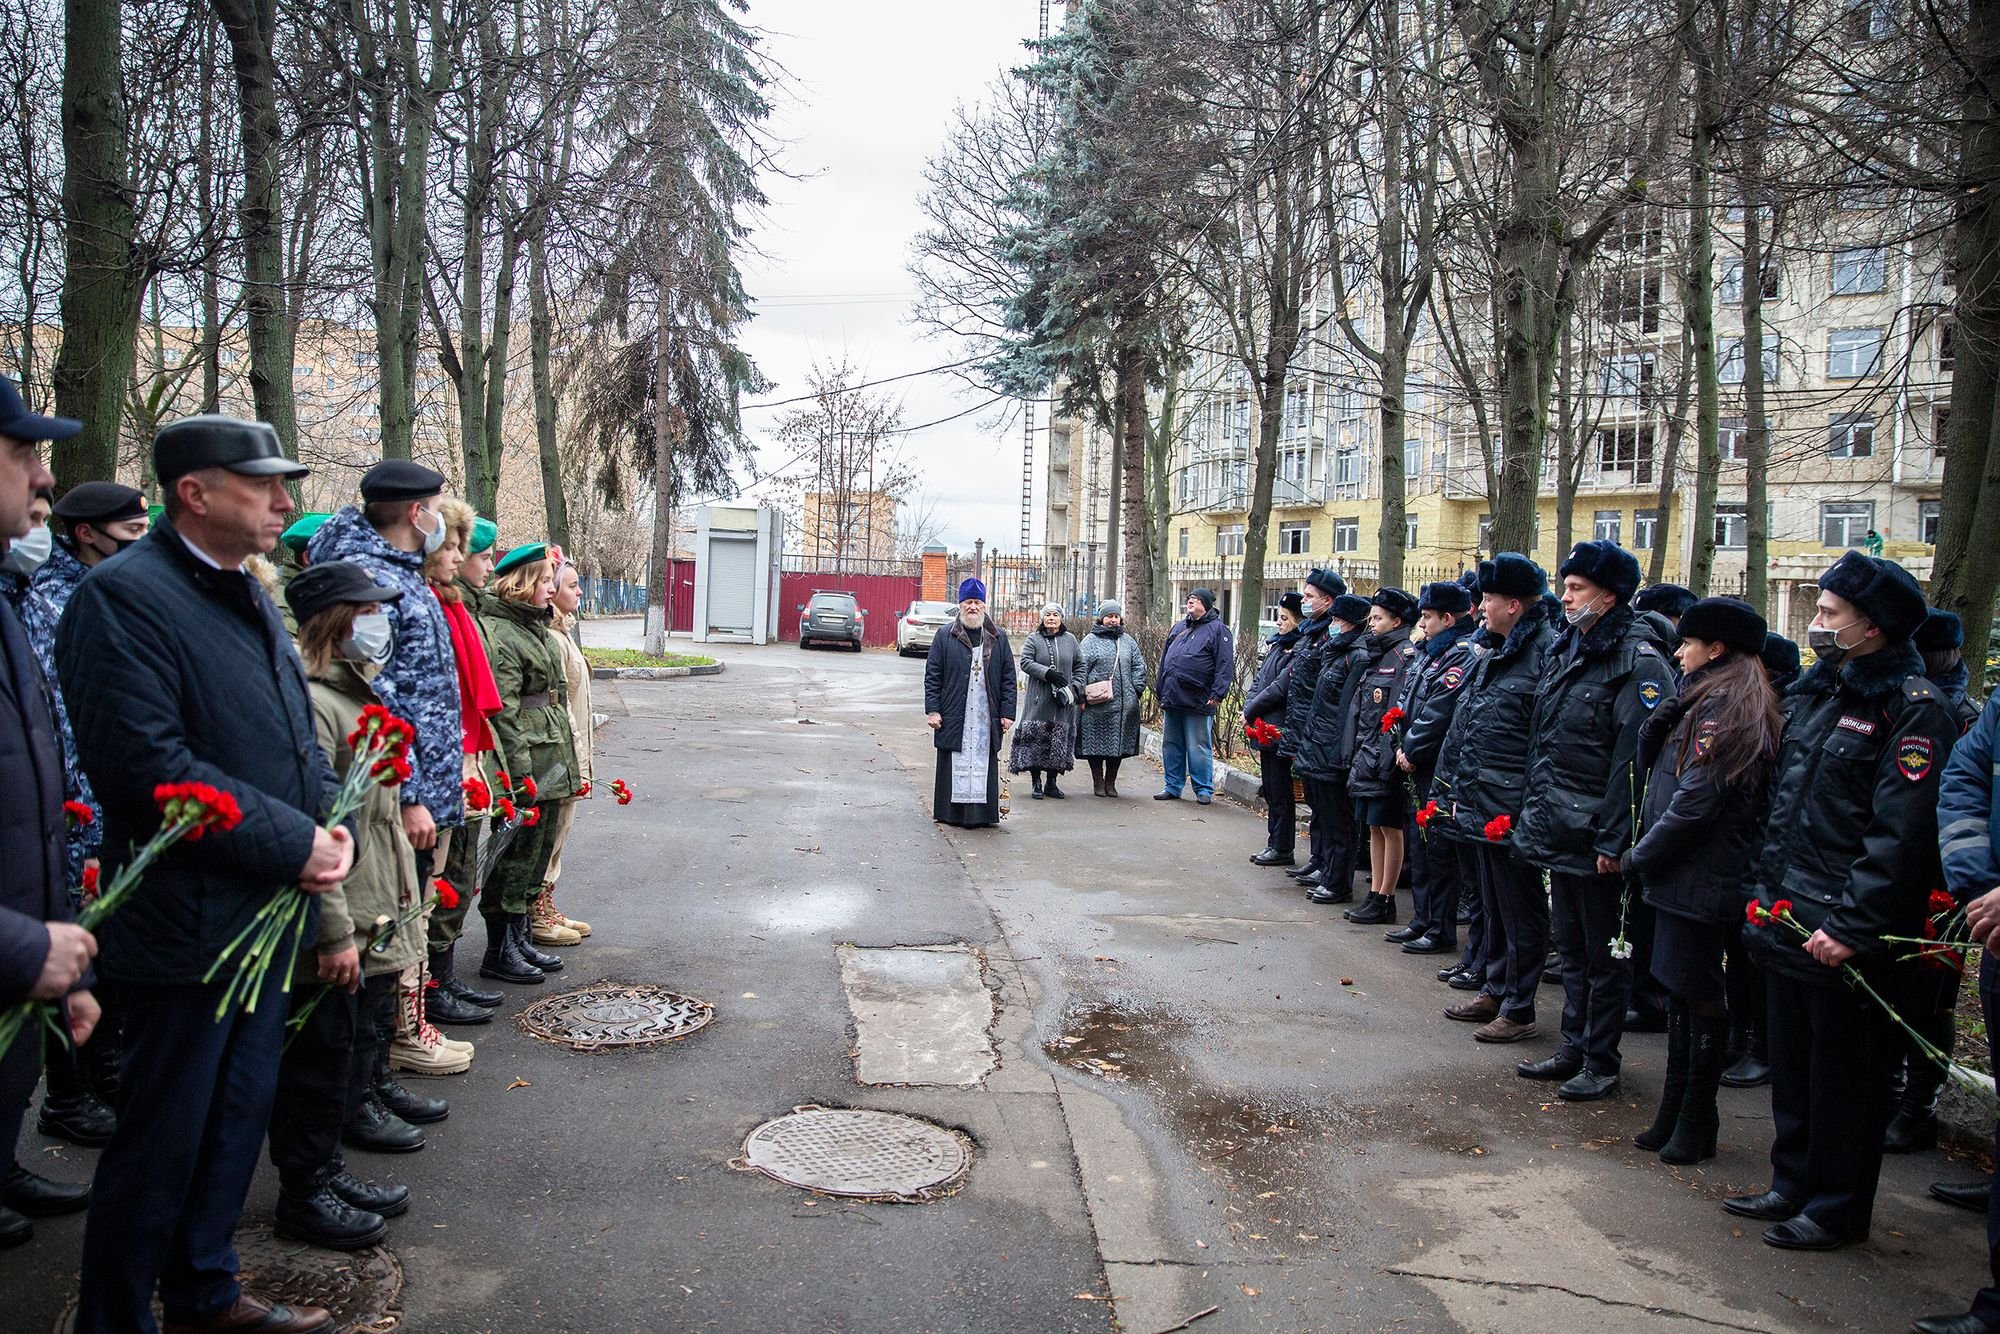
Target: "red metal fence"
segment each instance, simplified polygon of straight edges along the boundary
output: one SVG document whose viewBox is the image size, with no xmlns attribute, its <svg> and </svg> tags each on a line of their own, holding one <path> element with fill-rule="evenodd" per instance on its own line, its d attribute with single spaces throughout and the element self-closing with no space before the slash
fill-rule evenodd
<svg viewBox="0 0 2000 1334">
<path fill-rule="evenodd" d="M 813 592 L 838 591 L 853 593 L 864 614 L 864 644 L 871 646 L 892 646 L 895 640 L 897 618 L 920 596 L 921 580 L 917 575 L 836 573 L 828 571 L 786 571 L 781 575 L 780 632 L 785 639 L 796 640 L 800 615 Z"/>
</svg>

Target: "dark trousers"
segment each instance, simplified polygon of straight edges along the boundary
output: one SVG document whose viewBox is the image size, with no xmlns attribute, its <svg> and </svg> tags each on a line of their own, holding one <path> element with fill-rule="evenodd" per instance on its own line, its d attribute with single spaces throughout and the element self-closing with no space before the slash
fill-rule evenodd
<svg viewBox="0 0 2000 1334">
<path fill-rule="evenodd" d="M 0 1054 L 0 1144 L 4 1144 L 7 1162 L 12 1164 L 27 1107 L 41 1072 L 43 1043 L 41 1021 L 38 1015 L 30 1018 L 21 1028 L 7 1050 Z"/>
<path fill-rule="evenodd" d="M 1502 1015 L 1520 1023 L 1534 1023 L 1536 998 L 1546 960 L 1550 928 L 1549 904 L 1539 873 L 1499 844 L 1489 842 L 1472 845 L 1486 920 L 1485 929 L 1488 954 L 1484 992 L 1499 1001 Z"/>
<path fill-rule="evenodd" d="M 388 1075 L 388 1049 L 394 1037 L 397 1021 L 399 973 L 384 973 L 366 979 L 362 987 L 353 1059 L 348 1111 L 351 1115 L 374 1082 Z"/>
<path fill-rule="evenodd" d="M 1453 845 L 1441 836 L 1433 838 L 1414 824 L 1414 811 L 1429 799 L 1430 781 L 1425 777 L 1418 782 L 1416 799 L 1412 802 L 1412 817 L 1405 825 L 1405 859 L 1410 871 L 1412 890 L 1411 928 L 1432 936 L 1453 949 L 1457 944 L 1457 906 L 1459 891 L 1458 864 Z"/>
<path fill-rule="evenodd" d="M 1632 987 L 1628 1008 L 1652 1015 L 1660 1015 L 1666 1012 L 1669 989 L 1653 968 L 1657 911 L 1644 900 L 1638 878 L 1634 876 L 1627 879 L 1629 899 L 1626 934 L 1634 950 L 1630 963 Z"/>
<path fill-rule="evenodd" d="M 240 1293 L 233 1239 L 269 1120 L 276 1087 L 287 1010 L 275 971 L 267 981 L 254 1014 L 235 1009 L 216 1019 L 223 984 L 125 988 L 125 1041 L 117 1132 L 98 1162 L 82 1254 L 81 1299 L 74 1328 L 81 1334 L 124 1334 L 155 1329 L 149 1306 L 157 1282 L 168 1319 L 198 1323 L 232 1306 Z"/>
<path fill-rule="evenodd" d="M 1957 969 L 1933 967 L 1925 963 L 1912 970 L 1907 993 L 1900 1008 L 1909 1026 L 1947 1056 L 1954 1052 L 1956 1037 L 1956 1015 L 1962 978 Z M 1924 1054 L 1911 1037 L 1898 1031 L 1900 1060 L 1905 1105 L 1916 1107 L 1927 1105 L 1942 1088 L 1947 1077 L 1944 1068 Z"/>
<path fill-rule="evenodd" d="M 478 883 L 479 852 L 493 825 L 486 819 L 470 819 L 453 833 L 441 877 L 452 884 L 458 895 L 457 906 L 448 908 L 441 903 L 434 907 L 428 919 L 428 950 L 432 953 L 441 953 L 453 945 L 463 932 L 463 925 L 471 904 L 481 887 Z"/>
<path fill-rule="evenodd" d="M 1296 832 L 1296 804 L 1294 798 L 1291 759 L 1274 751 L 1262 751 L 1259 756 L 1262 794 L 1267 806 L 1267 846 L 1281 854 L 1290 855 L 1295 852 Z"/>
<path fill-rule="evenodd" d="M 1565 999 L 1562 1022 L 1563 1045 L 1583 1056 L 1590 1071 L 1600 1074 L 1617 1074 L 1621 1066 L 1620 1044 L 1632 988 L 1631 961 L 1612 958 L 1611 940 L 1619 931 L 1622 876 L 1550 871 L 1551 927 L 1561 964 Z"/>
<path fill-rule="evenodd" d="M 1806 981 L 1781 972 L 1766 974 L 1774 1138 L 1771 1153 L 1773 1190 L 1795 1204 L 1817 1224 L 1838 1235 L 1859 1240 L 1869 1229 L 1883 1155 L 1882 1140 L 1891 1113 L 1890 1066 L 1898 1049 L 1895 1025 L 1876 1003 L 1829 971 L 1826 981 Z"/>
<path fill-rule="evenodd" d="M 1727 1004 L 1732 1026 L 1742 1030 L 1764 1028 L 1767 1007 L 1764 971 L 1751 956 L 1744 944 L 1742 924 L 1737 924 L 1732 932 L 1726 953 L 1725 974 Z"/>
<path fill-rule="evenodd" d="M 1356 864 L 1356 843 L 1351 800 L 1344 779 L 1309 779 L 1305 780 L 1307 798 L 1313 812 L 1311 832 L 1313 858 L 1322 865 L 1321 883 L 1336 889 L 1351 888 Z"/>
<path fill-rule="evenodd" d="M 2000 1191 L 1989 1194 L 1987 1230 L 1991 1284 L 1977 1292 L 1972 1304 L 1972 1312 L 1990 1325 L 2000 1325 Z M 1991 951 L 1982 954 L 1978 986 L 1992 1069 L 2000 1069 L 2000 972 Z M 2000 1153 L 2000 1122 L 1995 1123 L 1995 1151 Z"/>
<path fill-rule="evenodd" d="M 350 1109 L 351 1075 L 361 1008 L 361 995 L 321 985 L 294 982 L 291 1018 L 306 1014 L 301 1026 L 289 1034 L 280 1063 L 269 1134 L 269 1158 L 280 1174 L 281 1186 L 290 1195 L 307 1195 L 340 1166 L 340 1132 Z"/>
<path fill-rule="evenodd" d="M 1459 888 L 1456 898 L 1467 908 L 1461 966 L 1483 973 L 1487 969 L 1489 954 L 1489 918 L 1480 884 L 1476 849 L 1472 844 L 1454 839 L 1445 839 L 1441 845 L 1452 857 Z M 1456 925 L 1457 913 L 1453 910 L 1452 919 Z"/>
</svg>

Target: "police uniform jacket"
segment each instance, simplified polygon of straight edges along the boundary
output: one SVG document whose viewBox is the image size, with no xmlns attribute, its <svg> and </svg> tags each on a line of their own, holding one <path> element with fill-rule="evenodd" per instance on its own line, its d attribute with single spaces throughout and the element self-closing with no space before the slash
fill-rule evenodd
<svg viewBox="0 0 2000 1334">
<path fill-rule="evenodd" d="M 1709 759 L 1716 726 L 1713 704 L 1690 710 L 1679 697 L 1661 706 L 1641 727 L 1639 762 L 1643 785 L 1640 838 L 1620 861 L 1624 870 L 1639 875 L 1645 900 L 1659 910 L 1703 922 L 1723 925 L 1742 918 L 1746 897 L 1742 891 L 1744 868 L 1753 864 L 1761 832 L 1768 780 L 1727 784 Z"/>
<path fill-rule="evenodd" d="M 1836 666 L 1818 663 L 1793 687 L 1757 866 L 1757 897 L 1767 908 L 1779 898 L 1791 900 L 1792 914 L 1808 933 L 1816 929 L 1856 951 L 1855 965 L 1881 967 L 1904 949 L 1882 943 L 1881 935 L 1921 936 L 1930 892 L 1944 883 L 1939 851 L 1940 781 L 1958 738 L 1958 723 L 1942 694 L 1922 676 L 1922 660 L 1905 642 Z M 1843 984 L 1840 971 L 1821 965 L 1802 950 L 1803 938 L 1787 924 L 1747 929 L 1751 949 L 1768 968 L 1830 986 Z"/>
<path fill-rule="evenodd" d="M 1405 697 L 1400 706 L 1406 711 L 1406 725 L 1400 747 L 1415 768 L 1420 792 L 1430 783 L 1465 685 L 1486 649 L 1473 622 L 1467 616 L 1418 645 L 1418 665 L 1406 676 Z"/>
<path fill-rule="evenodd" d="M 1299 640 L 1294 649 L 1285 680 L 1286 691 L 1282 716 L 1274 716 L 1273 722 L 1282 731 L 1277 745 L 1278 754 L 1296 758 L 1300 738 L 1310 717 L 1315 687 L 1326 660 L 1331 627 L 1331 615 L 1324 613 L 1301 623 Z"/>
<path fill-rule="evenodd" d="M 1358 627 L 1344 633 L 1329 635 L 1322 646 L 1318 676 L 1314 682 L 1312 700 L 1302 727 L 1298 731 L 1293 770 L 1303 777 L 1319 781 L 1332 781 L 1346 776 L 1352 737 L 1350 710 L 1353 683 L 1358 682 L 1357 661 L 1366 651 L 1359 646 L 1366 630 Z"/>
<path fill-rule="evenodd" d="M 1531 721 L 1525 800 L 1513 834 L 1515 852 L 1547 870 L 1583 875 L 1595 874 L 1597 856 L 1620 857 L 1634 839 L 1642 777 L 1638 763 L 1639 727 L 1676 692 L 1674 677 L 1655 628 L 1622 604 L 1607 612 L 1583 634 L 1566 625 L 1549 652 Z"/>
<path fill-rule="evenodd" d="M 1485 651 L 1461 691 L 1452 724 L 1441 745 L 1432 787 L 1440 810 L 1426 831 L 1465 841 L 1483 841 L 1485 825 L 1498 815 L 1519 816 L 1523 803 L 1528 751 L 1528 728 L 1546 655 L 1555 637 L 1543 599 L 1527 602 L 1520 620 L 1505 637 L 1481 629 L 1478 636 Z"/>
<path fill-rule="evenodd" d="M 1290 671 L 1296 659 L 1297 646 L 1302 638 L 1302 627 L 1295 626 L 1292 630 L 1273 636 L 1249 692 L 1242 714 L 1245 723 L 1275 716 L 1281 719 L 1285 711 Z M 1277 743 L 1260 743 L 1252 740 L 1248 743 L 1255 752 L 1276 751 Z M 1283 727 L 1280 722 L 1271 725 Z"/>
<path fill-rule="evenodd" d="M 1412 628 L 1405 625 L 1383 634 L 1371 633 L 1365 637 L 1365 655 L 1356 668 L 1360 682 L 1354 691 L 1352 707 L 1353 751 L 1348 781 L 1350 793 L 1357 798 L 1385 796 L 1402 783 L 1404 777 L 1395 762 L 1395 741 L 1383 731 L 1382 720 L 1403 696 L 1403 683 L 1415 666 L 1418 651 L 1411 642 Z"/>
</svg>

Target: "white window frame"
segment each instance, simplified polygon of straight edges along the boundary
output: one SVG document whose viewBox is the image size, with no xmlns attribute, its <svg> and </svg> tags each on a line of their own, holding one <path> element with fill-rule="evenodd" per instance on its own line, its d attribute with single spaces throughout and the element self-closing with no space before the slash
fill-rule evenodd
<svg viewBox="0 0 2000 1334">
<path fill-rule="evenodd" d="M 1339 554 L 1351 554 L 1359 551 L 1360 525 L 1359 519 L 1347 518 L 1334 520 L 1334 553 Z"/>
<path fill-rule="evenodd" d="M 1739 504 L 1717 504 L 1714 511 L 1714 531 L 1715 545 L 1718 550 L 1742 550 L 1747 548 L 1747 506 Z"/>
<path fill-rule="evenodd" d="M 1834 252 L 1831 265 L 1831 290 L 1834 297 L 1878 294 L 1887 289 L 1887 249 L 1879 246 L 1845 248 Z"/>
<path fill-rule="evenodd" d="M 1615 545 L 1621 545 L 1622 525 L 1622 512 L 1618 510 L 1599 510 L 1593 512 L 1593 541 L 1608 541 Z"/>
<path fill-rule="evenodd" d="M 1633 511 L 1634 524 L 1632 550 L 1652 550 L 1657 541 L 1659 514 L 1658 508 L 1640 508 Z"/>
<path fill-rule="evenodd" d="M 1239 524 L 1218 525 L 1216 529 L 1216 555 L 1218 559 L 1243 555 L 1247 533 L 1247 525 Z"/>
<path fill-rule="evenodd" d="M 1877 372 L 1884 348 L 1884 329 L 1880 326 L 1858 326 L 1829 329 L 1826 374 L 1827 379 L 1855 379 Z"/>
<path fill-rule="evenodd" d="M 1278 555 L 1307 555 L 1310 549 L 1311 527 L 1310 521 L 1289 521 L 1280 523 L 1278 533 Z"/>
<path fill-rule="evenodd" d="M 1919 500 L 1918 505 L 1918 522 L 1919 540 L 1934 547 L 1938 539 L 1938 531 L 1941 518 L 1941 500 Z"/>
<path fill-rule="evenodd" d="M 1828 430 L 1828 458 L 1836 460 L 1868 459 L 1873 457 L 1874 418 L 1867 414 L 1840 414 L 1830 418 Z"/>
<path fill-rule="evenodd" d="M 1870 501 L 1821 502 L 1819 530 L 1821 545 L 1831 549 L 1845 549 L 1858 547 L 1868 532 L 1875 529 L 1874 515 L 1876 506 Z M 1834 540 L 1832 535 L 1835 522 L 1839 524 L 1840 540 Z"/>
</svg>

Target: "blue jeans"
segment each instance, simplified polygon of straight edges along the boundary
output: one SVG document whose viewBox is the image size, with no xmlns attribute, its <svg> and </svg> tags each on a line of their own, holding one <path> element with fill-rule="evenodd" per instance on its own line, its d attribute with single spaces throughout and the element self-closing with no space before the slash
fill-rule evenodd
<svg viewBox="0 0 2000 1334">
<path fill-rule="evenodd" d="M 1212 716 L 1197 711 L 1168 708 L 1163 710 L 1162 735 L 1163 791 L 1178 795 L 1191 777 L 1197 797 L 1213 797 L 1213 756 L 1211 730 Z"/>
</svg>

